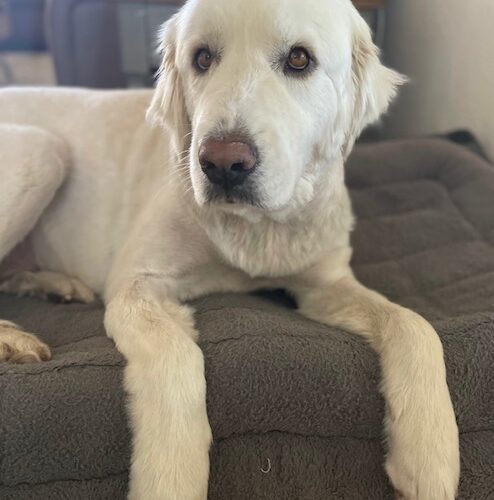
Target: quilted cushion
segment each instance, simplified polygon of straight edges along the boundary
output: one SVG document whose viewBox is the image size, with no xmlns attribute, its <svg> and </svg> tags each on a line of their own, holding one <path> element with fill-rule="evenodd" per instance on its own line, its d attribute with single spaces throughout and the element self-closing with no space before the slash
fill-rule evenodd
<svg viewBox="0 0 494 500">
<path fill-rule="evenodd" d="M 301 318 L 282 296 L 275 294 L 213 296 L 194 301 L 206 364 L 209 414 L 215 440 L 212 450 L 210 500 L 342 499 L 365 500 L 392 498 L 392 493 L 381 466 L 383 461 L 382 436 L 383 402 L 378 391 L 379 374 L 376 356 L 360 338 Z M 353 235 L 355 272 L 362 281 L 396 301 L 420 312 L 433 323 L 443 340 L 449 382 L 461 435 L 462 467 L 460 499 L 492 499 L 494 487 L 494 168 L 469 152 L 439 140 L 411 140 L 359 146 L 348 162 L 347 179 L 359 222 Z M 129 456 L 129 433 L 126 422 L 124 393 L 121 388 L 123 360 L 103 331 L 101 305 L 58 305 L 0 295 L 0 315 L 36 332 L 53 347 L 54 359 L 48 363 L 22 366 L 0 365 L 0 498 L 20 500 L 39 499 L 117 499 L 125 497 Z"/>
</svg>

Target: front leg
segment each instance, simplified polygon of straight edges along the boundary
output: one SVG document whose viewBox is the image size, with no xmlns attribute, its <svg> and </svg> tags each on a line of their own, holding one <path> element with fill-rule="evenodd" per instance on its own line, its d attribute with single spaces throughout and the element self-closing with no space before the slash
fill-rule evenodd
<svg viewBox="0 0 494 500">
<path fill-rule="evenodd" d="M 438 336 L 432 326 L 418 314 L 390 302 L 382 296 L 358 283 L 349 269 L 342 275 L 331 278 L 320 268 L 310 271 L 292 286 L 302 314 L 317 321 L 342 328 L 366 338 L 379 355 L 382 373 L 381 389 L 386 403 L 385 427 L 388 449 L 386 470 L 397 492 L 398 498 L 409 500 L 454 500 L 459 478 L 459 454 L 458 431 L 446 380 L 442 346 Z"/>
<path fill-rule="evenodd" d="M 133 437 L 133 453 L 131 466 L 129 500 L 206 500 L 207 494 L 211 433 L 206 410 L 206 390 L 203 355 L 197 344 L 192 314 L 189 308 L 168 299 L 161 284 L 154 282 L 153 278 L 136 276 L 128 286 L 123 286 L 112 297 L 107 306 L 105 325 L 108 333 L 114 340 L 118 349 L 128 359 L 125 371 L 125 386 L 128 393 Z"/>
</svg>

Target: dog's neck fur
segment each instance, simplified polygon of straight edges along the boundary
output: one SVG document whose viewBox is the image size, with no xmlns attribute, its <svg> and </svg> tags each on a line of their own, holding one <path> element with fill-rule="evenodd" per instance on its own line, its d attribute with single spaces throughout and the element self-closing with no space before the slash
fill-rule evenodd
<svg viewBox="0 0 494 500">
<path fill-rule="evenodd" d="M 258 212 L 254 217 L 229 212 L 213 206 L 200 208 L 194 203 L 194 216 L 198 218 L 208 237 L 223 259 L 233 266 L 242 270 L 252 277 L 265 277 L 272 278 L 291 275 L 299 272 L 336 248 L 349 246 L 349 236 L 353 223 L 353 216 L 347 190 L 344 184 L 343 159 L 325 165 L 310 201 L 283 215 Z"/>
</svg>

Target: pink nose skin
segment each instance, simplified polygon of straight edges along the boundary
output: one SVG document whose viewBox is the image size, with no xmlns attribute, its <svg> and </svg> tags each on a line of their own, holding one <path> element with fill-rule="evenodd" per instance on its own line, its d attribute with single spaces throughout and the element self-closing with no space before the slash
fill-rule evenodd
<svg viewBox="0 0 494 500">
<path fill-rule="evenodd" d="M 201 144 L 199 152 L 199 162 L 204 173 L 208 178 L 211 183 L 224 186 L 227 189 L 244 182 L 248 175 L 255 169 L 257 158 L 252 146 L 244 142 L 225 139 L 217 139 L 211 138 L 206 140 Z"/>
</svg>

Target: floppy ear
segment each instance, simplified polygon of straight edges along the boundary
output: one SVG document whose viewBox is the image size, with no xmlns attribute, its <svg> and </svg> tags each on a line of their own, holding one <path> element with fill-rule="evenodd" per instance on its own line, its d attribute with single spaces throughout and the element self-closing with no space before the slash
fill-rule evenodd
<svg viewBox="0 0 494 500">
<path fill-rule="evenodd" d="M 171 131 L 176 147 L 180 151 L 184 148 L 184 144 L 190 128 L 190 122 L 185 105 L 183 83 L 176 66 L 176 37 L 179 14 L 177 14 L 164 24 L 160 34 L 160 40 L 159 50 L 162 56 L 162 62 L 157 75 L 157 82 L 153 97 L 147 112 L 146 117 L 150 124 L 163 126 Z"/>
<path fill-rule="evenodd" d="M 376 121 L 388 109 L 389 105 L 397 93 L 398 87 L 407 81 L 406 77 L 384 66 L 379 60 L 379 50 L 373 42 L 370 28 L 358 13 L 355 20 L 352 55 L 352 82 L 354 99 L 351 114 L 350 123 L 343 150 L 344 157 L 347 157 L 359 135 L 366 126 Z"/>
</svg>

